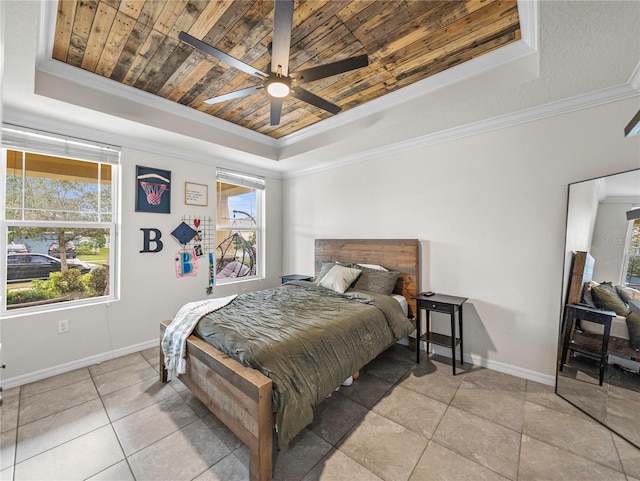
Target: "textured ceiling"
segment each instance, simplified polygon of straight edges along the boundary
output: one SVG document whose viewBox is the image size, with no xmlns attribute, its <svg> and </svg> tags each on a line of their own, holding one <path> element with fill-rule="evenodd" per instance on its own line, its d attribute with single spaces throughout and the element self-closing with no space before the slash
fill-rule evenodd
<svg viewBox="0 0 640 481">
<path fill-rule="evenodd" d="M 58 8 L 52 57 L 73 66 L 150 93 L 275 138 L 280 138 L 331 116 L 328 112 L 294 98 L 285 99 L 279 126 L 269 126 L 269 100 L 262 92 L 212 105 L 204 103 L 205 99 L 261 84 L 257 79 L 198 50 L 177 38 L 181 30 L 264 72 L 270 61 L 268 46 L 272 38 L 274 1 L 270 0 L 251 1 L 161 0 L 60 0 Z M 289 70 L 294 71 L 337 61 L 360 54 L 368 54 L 370 66 L 304 84 L 305 89 L 341 107 L 343 112 L 520 39 L 520 27 L 516 1 L 405 1 L 361 0 L 351 1 L 297 0 L 294 7 Z"/>
</svg>

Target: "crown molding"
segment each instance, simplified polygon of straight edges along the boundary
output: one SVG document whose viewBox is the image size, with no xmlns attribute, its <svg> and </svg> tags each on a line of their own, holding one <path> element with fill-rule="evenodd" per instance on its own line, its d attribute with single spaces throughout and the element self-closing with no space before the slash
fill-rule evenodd
<svg viewBox="0 0 640 481">
<path fill-rule="evenodd" d="M 80 139 L 88 139 L 92 142 L 98 142 L 121 148 L 127 148 L 151 153 L 180 160 L 185 160 L 212 166 L 238 170 L 240 162 L 244 172 L 270 178 L 282 179 L 281 173 L 268 169 L 251 165 L 251 161 L 264 164 L 265 160 L 271 160 L 262 157 L 243 154 L 246 158 L 234 160 L 232 154 L 224 152 L 224 148 L 220 147 L 221 153 L 204 153 L 179 147 L 173 147 L 104 131 L 68 123 L 60 120 L 46 119 L 36 115 L 19 112 L 4 108 L 2 122 L 7 124 L 11 124 Z"/>
<path fill-rule="evenodd" d="M 37 42 L 36 65 L 35 69 L 83 86 L 89 86 L 98 91 L 110 95 L 121 98 L 134 104 L 140 104 L 152 109 L 155 109 L 217 129 L 273 148 L 278 148 L 278 140 L 270 137 L 177 103 L 125 84 L 120 83 L 85 70 L 71 66 L 50 57 L 53 47 L 57 9 L 57 2 L 42 0 L 40 4 L 40 26 Z"/>
<path fill-rule="evenodd" d="M 612 102 L 624 100 L 638 96 L 638 91 L 629 84 L 624 84 L 614 87 L 608 88 L 531 108 L 510 114 L 499 116 L 489 119 L 434 133 L 362 152 L 334 159 L 330 163 L 304 169 L 287 171 L 283 178 L 291 178 L 310 174 L 350 164 L 371 160 L 377 158 L 433 145 L 525 123 L 565 114 Z"/>
<path fill-rule="evenodd" d="M 338 130 L 344 125 L 378 113 L 388 108 L 441 90 L 487 72 L 524 57 L 537 53 L 538 45 L 538 0 L 518 0 L 518 8 L 520 17 L 521 39 L 502 48 L 498 49 L 374 100 L 319 122 L 278 139 L 273 138 L 157 96 L 128 85 L 122 84 L 101 76 L 66 64 L 51 58 L 53 47 L 57 9 L 56 2 L 40 0 L 40 25 L 37 43 L 36 69 L 69 82 L 92 88 L 99 92 L 120 98 L 132 104 L 142 105 L 150 109 L 155 109 L 227 133 L 244 138 L 277 151 L 326 132 Z"/>
</svg>

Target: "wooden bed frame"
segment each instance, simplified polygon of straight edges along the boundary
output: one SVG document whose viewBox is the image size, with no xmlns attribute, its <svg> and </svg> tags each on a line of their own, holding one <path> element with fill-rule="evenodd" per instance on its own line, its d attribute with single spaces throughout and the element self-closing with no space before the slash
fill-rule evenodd
<svg viewBox="0 0 640 481">
<path fill-rule="evenodd" d="M 272 410 L 272 381 L 257 370 L 246 367 L 192 334 L 187 341 L 187 354 L 186 373 L 178 377 L 212 412 L 248 446 L 250 454 L 250 480 L 255 481 L 266 481 L 272 478 L 274 416 Z M 344 240 L 315 240 L 315 270 L 317 275 L 323 262 L 355 262 L 381 265 L 386 268 L 400 273 L 394 292 L 406 296 L 410 307 L 410 314 L 415 311 L 415 302 L 410 298 L 419 292 L 420 263 L 419 242 L 415 239 L 358 240 L 348 239 Z M 167 382 L 168 374 L 164 367 L 164 356 L 160 347 L 160 377 L 162 382 Z M 163 321 L 160 325 L 160 344 L 166 327 L 171 321 Z"/>
</svg>

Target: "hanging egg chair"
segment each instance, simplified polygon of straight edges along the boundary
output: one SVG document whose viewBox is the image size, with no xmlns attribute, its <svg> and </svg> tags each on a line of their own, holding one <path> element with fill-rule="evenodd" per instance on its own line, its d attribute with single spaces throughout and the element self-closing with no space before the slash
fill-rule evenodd
<svg viewBox="0 0 640 481">
<path fill-rule="evenodd" d="M 219 279 L 255 275 L 256 271 L 256 256 L 252 245 L 236 230 L 216 247 L 216 256 L 217 260 L 216 267 L 216 278 Z M 236 212 L 240 212 L 246 215 L 253 220 L 250 215 L 240 211 L 234 211 L 234 219 Z"/>
</svg>

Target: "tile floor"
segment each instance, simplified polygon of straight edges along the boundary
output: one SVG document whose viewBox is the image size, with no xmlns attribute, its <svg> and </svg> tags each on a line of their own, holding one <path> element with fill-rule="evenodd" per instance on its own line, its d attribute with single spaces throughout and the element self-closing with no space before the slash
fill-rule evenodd
<svg viewBox="0 0 640 481">
<path fill-rule="evenodd" d="M 416 365 L 407 347 L 396 345 L 367 366 L 353 386 L 341 388 L 317 408 L 314 422 L 276 456 L 274 480 L 368 481 L 485 480 L 541 481 L 640 480 L 640 451 L 555 395 L 552 387 L 481 368 L 471 366 L 453 378 L 447 361 L 433 357 Z M 158 382 L 158 356 L 154 348 L 6 391 L 1 417 L 0 479 L 5 480 L 159 480 L 238 481 L 248 479 L 248 449 L 176 380 L 164 385 Z"/>
</svg>

